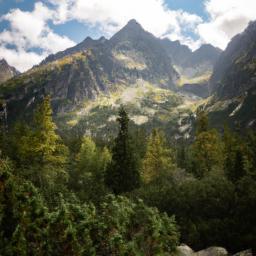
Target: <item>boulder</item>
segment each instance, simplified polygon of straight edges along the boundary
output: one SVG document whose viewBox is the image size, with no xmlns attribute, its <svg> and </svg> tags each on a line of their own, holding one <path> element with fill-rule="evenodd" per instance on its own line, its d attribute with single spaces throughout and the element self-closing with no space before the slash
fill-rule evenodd
<svg viewBox="0 0 256 256">
<path fill-rule="evenodd" d="M 249 250 L 242 251 L 235 254 L 232 256 L 253 256 L 252 250 L 249 249 Z"/>
<path fill-rule="evenodd" d="M 180 256 L 192 256 L 194 255 L 194 251 L 188 246 L 184 244 L 181 244 L 181 245 L 177 247 L 177 254 L 175 255 Z"/>
<path fill-rule="evenodd" d="M 210 247 L 208 248 L 195 253 L 194 256 L 227 256 L 228 254 L 227 250 L 225 248 L 219 247 Z"/>
</svg>

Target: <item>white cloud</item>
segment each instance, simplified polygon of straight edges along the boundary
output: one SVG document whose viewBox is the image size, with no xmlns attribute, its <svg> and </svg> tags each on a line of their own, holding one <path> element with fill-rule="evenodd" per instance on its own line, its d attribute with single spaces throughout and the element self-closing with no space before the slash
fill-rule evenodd
<svg viewBox="0 0 256 256">
<path fill-rule="evenodd" d="M 210 18 L 209 22 L 202 23 L 198 26 L 197 30 L 203 42 L 210 43 L 223 49 L 225 48 L 232 37 L 241 32 L 245 29 L 249 21 L 256 19 L 256 0 L 242 0 L 244 1 L 236 0 L 208 0 L 205 4 L 206 10 L 209 14 Z"/>
<path fill-rule="evenodd" d="M 0 33 L 0 44 L 2 57 L 6 57 L 10 64 L 15 65 L 17 62 L 20 70 L 24 71 L 33 65 L 38 63 L 42 58 L 39 54 L 30 51 L 37 47 L 42 50 L 44 56 L 67 48 L 75 44 L 68 38 L 57 34 L 49 28 L 48 22 L 51 21 L 56 24 L 65 23 L 70 20 L 76 20 L 90 26 L 97 28 L 100 32 L 106 36 L 111 36 L 123 26 L 131 19 L 135 19 L 147 30 L 159 37 L 168 37 L 173 40 L 178 40 L 193 47 L 197 47 L 199 41 L 195 42 L 191 38 L 183 34 L 186 29 L 194 29 L 198 24 L 202 22 L 201 18 L 195 15 L 179 10 L 176 11 L 168 9 L 164 0 L 93 0 L 43 0 L 44 3 L 36 1 L 33 12 L 28 12 L 17 9 L 12 10 L 0 19 L 10 22 L 10 29 Z M 24 67 L 19 57 L 25 54 L 32 57 L 24 62 Z M 11 50 L 6 47 L 9 45 L 15 46 L 15 50 Z M 17 53 L 17 58 L 15 61 L 15 53 Z"/>
<path fill-rule="evenodd" d="M 48 25 L 48 21 L 54 18 L 55 12 L 40 2 L 36 2 L 33 12 L 28 12 L 17 9 L 12 10 L 1 18 L 1 20 L 7 20 L 10 24 L 10 29 L 0 33 L 0 45 L 1 49 L 0 56 L 5 57 L 10 64 L 16 66 L 22 71 L 24 71 L 41 61 L 43 57 L 47 56 L 48 54 L 55 53 L 58 51 L 63 50 L 74 45 L 75 43 L 67 37 L 58 35 L 51 30 Z M 30 51 L 36 48 L 39 49 L 44 53 L 40 55 L 35 52 Z M 8 44 L 15 48 L 14 50 L 8 48 Z M 21 61 L 19 57 L 25 57 L 27 58 Z M 25 65 L 21 65 L 23 61 Z"/>
<path fill-rule="evenodd" d="M 47 55 L 45 54 L 40 54 L 40 55 L 33 52 L 27 52 L 23 50 L 8 49 L 5 47 L 0 46 L 0 57 L 6 59 L 11 66 L 13 66 L 20 71 L 24 71 L 27 70 L 32 67 L 32 66 L 37 64 L 43 60 Z"/>
<path fill-rule="evenodd" d="M 10 28 L 0 33 L 0 57 L 5 57 L 9 63 L 17 67 L 22 71 L 26 70 L 39 62 L 47 55 L 67 48 L 75 44 L 74 42 L 67 37 L 56 34 L 49 26 L 49 20 L 56 24 L 64 24 L 68 21 L 75 20 L 94 28 L 104 35 L 110 37 L 131 19 L 135 19 L 148 31 L 159 37 L 167 37 L 173 40 L 179 40 L 184 44 L 188 45 L 191 49 L 196 49 L 203 43 L 210 43 L 223 49 L 234 35 L 244 30 L 250 20 L 256 19 L 256 0 L 205 0 L 205 7 L 206 11 L 209 15 L 209 21 L 204 21 L 197 15 L 180 10 L 172 10 L 166 6 L 166 0 L 42 0 L 36 2 L 34 6 L 34 10 L 30 12 L 17 9 L 11 10 L 5 15 L 0 17 L 0 21 L 5 20 L 10 23 Z M 35 48 L 41 49 L 42 55 L 34 51 Z M 8 48 L 11 44 L 12 49 Z"/>
<path fill-rule="evenodd" d="M 186 37 L 183 32 L 186 28 L 194 29 L 202 20 L 199 16 L 179 10 L 170 10 L 166 5 L 164 0 L 103 0 L 105 1 L 99 0 L 47 0 L 57 6 L 57 10 L 58 15 L 55 16 L 55 23 L 64 23 L 68 20 L 74 19 L 91 26 L 96 27 L 107 36 L 111 36 L 127 23 L 131 19 L 135 19 L 148 31 L 159 37 L 168 37 L 171 39 L 175 38 L 181 40 L 185 43 L 192 40 L 190 37 Z"/>
</svg>

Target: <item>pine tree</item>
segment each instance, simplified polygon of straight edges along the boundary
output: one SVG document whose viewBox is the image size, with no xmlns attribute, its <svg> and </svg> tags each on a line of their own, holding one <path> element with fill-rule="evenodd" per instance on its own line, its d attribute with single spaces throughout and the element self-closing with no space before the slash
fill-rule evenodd
<svg viewBox="0 0 256 256">
<path fill-rule="evenodd" d="M 151 134 L 147 145 L 147 150 L 144 158 L 142 164 L 142 173 L 143 179 L 145 183 L 149 183 L 150 182 L 161 175 L 165 174 L 172 171 L 175 165 L 174 164 L 174 155 L 172 151 L 166 145 L 166 141 L 163 133 L 158 130 L 154 129 Z"/>
<path fill-rule="evenodd" d="M 119 194 L 125 192 L 131 191 L 134 189 L 139 187 L 140 183 L 140 176 L 138 168 L 138 161 L 135 155 L 133 147 L 130 138 L 128 126 L 129 122 L 129 118 L 124 108 L 122 106 L 119 111 L 119 116 L 118 120 L 119 124 L 119 132 L 117 137 L 115 140 L 114 146 L 112 152 L 112 159 L 109 165 L 108 164 L 105 180 L 106 184 L 115 194 Z"/>
</svg>

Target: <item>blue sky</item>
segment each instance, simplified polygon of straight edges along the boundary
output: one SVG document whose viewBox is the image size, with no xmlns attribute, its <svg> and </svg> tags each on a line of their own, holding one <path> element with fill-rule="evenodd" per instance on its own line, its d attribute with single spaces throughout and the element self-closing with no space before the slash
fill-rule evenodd
<svg viewBox="0 0 256 256">
<path fill-rule="evenodd" d="M 70 47 L 81 41 L 88 36 L 98 38 L 103 35 L 109 38 L 126 24 L 129 20 L 134 18 L 146 29 L 158 37 L 166 37 L 172 40 L 177 40 L 195 50 L 203 43 L 210 43 L 217 47 L 224 49 L 234 35 L 244 30 L 250 20 L 256 18 L 256 0 L 250 0 L 137 0 L 14 0 L 0 0 L 0 58 L 4 58 L 12 65 L 23 71 L 38 63 L 48 55 Z"/>
</svg>

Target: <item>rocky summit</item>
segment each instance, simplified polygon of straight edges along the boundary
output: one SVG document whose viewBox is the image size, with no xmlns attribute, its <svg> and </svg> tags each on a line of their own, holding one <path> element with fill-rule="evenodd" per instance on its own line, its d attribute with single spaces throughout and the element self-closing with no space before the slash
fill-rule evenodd
<svg viewBox="0 0 256 256">
<path fill-rule="evenodd" d="M 18 71 L 13 67 L 9 65 L 5 59 L 0 59 L 0 84 L 3 83 L 9 79 L 10 79 L 19 74 L 19 71 Z"/>
</svg>

